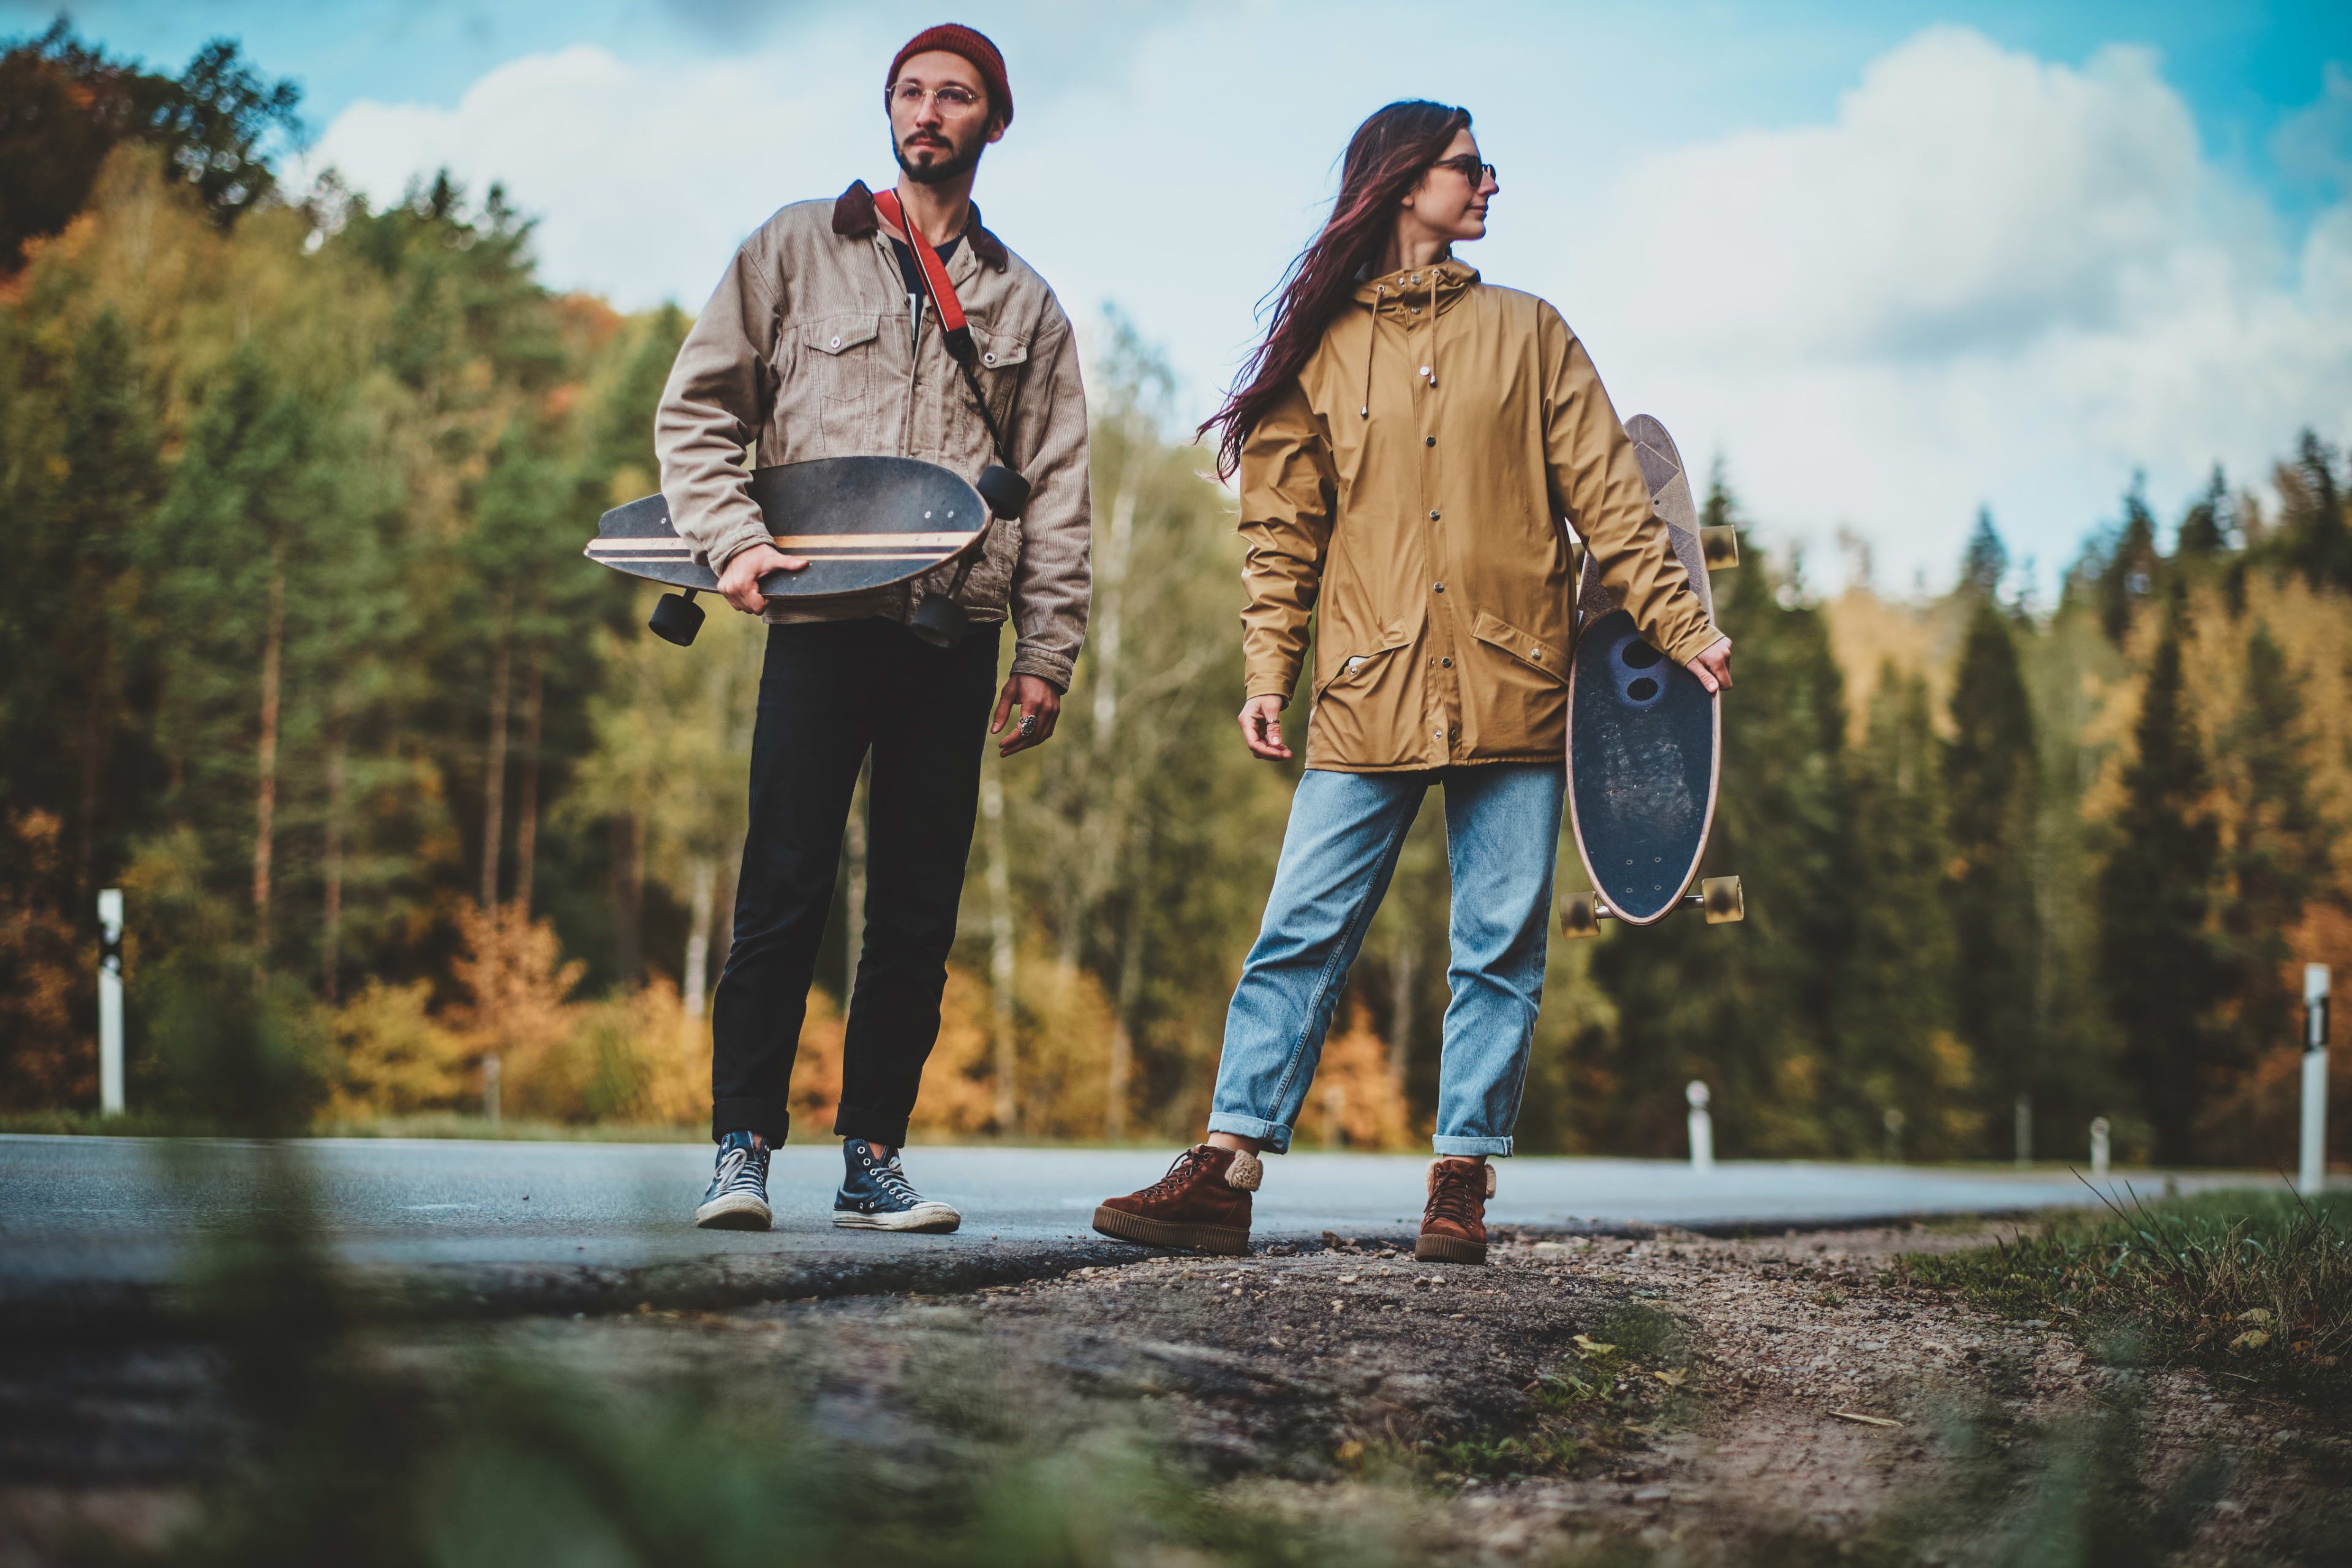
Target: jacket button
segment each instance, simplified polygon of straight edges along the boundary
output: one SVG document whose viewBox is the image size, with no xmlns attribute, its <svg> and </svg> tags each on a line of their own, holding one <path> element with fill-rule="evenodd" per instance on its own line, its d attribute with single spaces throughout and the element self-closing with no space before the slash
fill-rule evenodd
<svg viewBox="0 0 2352 1568">
<path fill-rule="evenodd" d="M 1541 658 L 1541 652 L 1539 648 L 1530 647 L 1528 657 L 1532 660 L 1539 662 Z"/>
<path fill-rule="evenodd" d="M 1440 520 L 1441 514 L 1438 510 L 1433 509 L 1429 513 L 1429 517 L 1431 521 L 1436 521 Z"/>
<path fill-rule="evenodd" d="M 1453 661 L 1449 656 L 1442 659 L 1441 663 L 1444 668 L 1451 668 L 1453 665 Z"/>
<path fill-rule="evenodd" d="M 993 364 L 997 357 L 992 353 L 982 354 L 983 363 L 990 364 Z"/>
<path fill-rule="evenodd" d="M 837 334 L 830 339 L 830 346 L 837 349 L 841 343 L 841 339 Z"/>
<path fill-rule="evenodd" d="M 1433 435 L 1425 437 L 1425 447 L 1433 447 L 1435 444 L 1435 439 Z"/>
<path fill-rule="evenodd" d="M 1444 590 L 1444 585 L 1442 582 L 1433 584 L 1433 592 L 1442 594 Z"/>
</svg>

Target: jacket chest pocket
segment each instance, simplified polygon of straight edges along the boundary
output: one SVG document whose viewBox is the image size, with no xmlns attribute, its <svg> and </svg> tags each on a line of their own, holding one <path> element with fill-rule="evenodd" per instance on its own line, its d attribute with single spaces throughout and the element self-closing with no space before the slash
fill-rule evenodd
<svg viewBox="0 0 2352 1568">
<path fill-rule="evenodd" d="M 828 454 L 842 454 L 871 444 L 863 432 L 864 413 L 875 390 L 880 316 L 862 312 L 833 315 L 806 321 L 801 326 L 800 373 L 813 384 Z"/>
<path fill-rule="evenodd" d="M 1029 353 L 1029 343 L 1025 338 L 974 325 L 973 331 L 976 357 L 973 368 L 992 414 L 1011 438 L 1009 427 Z"/>
</svg>

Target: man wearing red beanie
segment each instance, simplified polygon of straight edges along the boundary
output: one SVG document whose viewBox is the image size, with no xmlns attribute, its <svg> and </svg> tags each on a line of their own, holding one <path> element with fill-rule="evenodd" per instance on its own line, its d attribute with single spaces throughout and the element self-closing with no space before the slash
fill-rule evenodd
<svg viewBox="0 0 2352 1568">
<path fill-rule="evenodd" d="M 961 1215 L 911 1186 L 898 1153 L 932 1046 L 976 809 L 984 733 L 1003 732 L 1005 757 L 1049 740 L 1084 637 L 1089 598 L 1087 426 L 1073 331 L 1048 286 L 983 225 L 970 195 L 980 157 L 1013 119 L 1003 57 L 977 31 L 952 24 L 925 30 L 897 53 L 884 86 L 898 174 L 894 214 L 860 181 L 836 198 L 785 205 L 741 247 L 680 350 L 656 418 L 663 491 L 677 532 L 716 574 L 729 604 L 770 623 L 752 747 L 751 805 L 730 952 L 713 1000 L 715 1175 L 696 1216 L 702 1226 L 767 1228 L 769 1151 L 785 1137 L 790 1078 L 855 786 L 870 756 L 866 922 L 845 1025 L 842 1095 L 834 1131 L 846 1142 L 833 1221 L 846 1227 L 953 1231 Z M 966 574 L 945 565 L 902 586 L 832 599 L 764 600 L 759 579 L 806 564 L 781 552 L 746 487 L 753 446 L 763 466 L 845 455 L 915 457 L 974 478 L 995 460 L 989 417 L 1032 493 L 1018 521 L 997 520 Z M 952 358 L 913 245 L 917 234 L 938 252 L 971 331 L 969 373 Z M 1003 627 L 1009 619 L 1016 639 L 1010 669 L 990 718 Z"/>
</svg>

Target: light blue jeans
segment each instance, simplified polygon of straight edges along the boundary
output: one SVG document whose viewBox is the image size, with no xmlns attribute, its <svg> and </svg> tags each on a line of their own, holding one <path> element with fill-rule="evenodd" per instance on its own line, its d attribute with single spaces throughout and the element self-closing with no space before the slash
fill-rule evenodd
<svg viewBox="0 0 2352 1568">
<path fill-rule="evenodd" d="M 1270 1152 L 1286 1152 L 1343 984 L 1389 884 L 1408 831 L 1431 784 L 1443 785 L 1452 889 L 1449 986 L 1433 1150 L 1440 1155 L 1509 1155 L 1545 971 L 1553 872 L 1563 806 L 1564 768 L 1561 764 L 1492 763 L 1433 772 L 1380 774 L 1307 771 L 1297 788 L 1269 903 L 1230 1007 L 1209 1129 L 1263 1140 Z"/>
</svg>

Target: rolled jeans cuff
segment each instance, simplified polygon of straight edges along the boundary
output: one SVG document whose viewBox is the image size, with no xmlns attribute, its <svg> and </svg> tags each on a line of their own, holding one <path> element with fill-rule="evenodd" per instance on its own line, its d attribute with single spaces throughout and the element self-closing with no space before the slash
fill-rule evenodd
<svg viewBox="0 0 2352 1568">
<path fill-rule="evenodd" d="M 1267 1152 L 1286 1153 L 1293 1130 L 1284 1124 L 1229 1112 L 1214 1112 L 1208 1120 L 1207 1128 L 1210 1132 L 1223 1132 L 1262 1141 Z"/>
<path fill-rule="evenodd" d="M 894 1148 L 904 1147 L 910 1113 L 853 1106 L 844 1102 L 838 1108 L 833 1132 L 845 1139 L 859 1139 Z"/>
<path fill-rule="evenodd" d="M 1432 1143 L 1433 1152 L 1442 1157 L 1454 1157 L 1479 1155 L 1508 1157 L 1513 1153 L 1513 1140 L 1507 1136 L 1433 1136 Z"/>
<path fill-rule="evenodd" d="M 734 1131 L 749 1131 L 759 1135 L 771 1148 L 785 1143 L 791 1119 L 785 1105 L 757 1097 L 735 1097 L 715 1100 L 712 1116 L 712 1138 L 715 1142 Z"/>
</svg>

